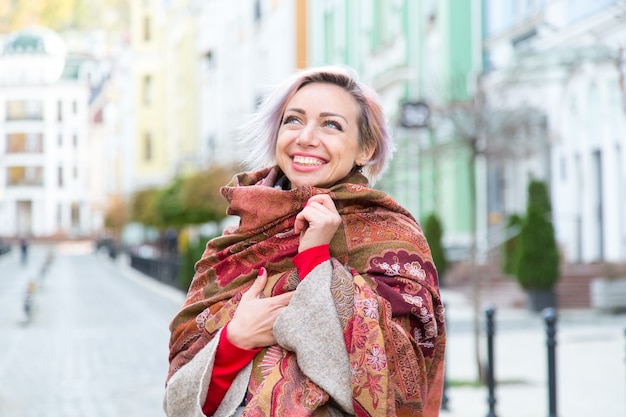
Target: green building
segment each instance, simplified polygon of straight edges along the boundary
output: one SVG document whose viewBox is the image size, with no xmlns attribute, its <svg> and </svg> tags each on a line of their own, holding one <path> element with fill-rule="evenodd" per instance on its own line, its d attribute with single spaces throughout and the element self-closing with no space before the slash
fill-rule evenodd
<svg viewBox="0 0 626 417">
<path fill-rule="evenodd" d="M 382 0 L 333 0 L 321 2 L 309 2 L 309 65 L 333 64 L 349 66 L 357 70 L 363 80 L 374 87 L 380 94 L 393 129 L 397 151 L 388 171 L 377 185 L 392 195 L 420 220 L 435 211 L 444 224 L 444 243 L 450 248 L 468 247 L 470 241 L 472 204 L 471 187 L 471 153 L 465 141 L 458 138 L 455 127 L 445 116 L 451 103 L 470 102 L 475 88 L 475 81 L 481 70 L 482 56 L 481 2 L 477 0 L 398 0 L 394 1 Z M 483 194 L 478 186 L 478 196 Z"/>
</svg>

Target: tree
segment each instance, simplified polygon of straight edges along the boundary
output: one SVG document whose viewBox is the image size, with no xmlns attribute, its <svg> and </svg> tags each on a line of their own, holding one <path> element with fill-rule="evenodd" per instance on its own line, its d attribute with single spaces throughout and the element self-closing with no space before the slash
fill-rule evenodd
<svg viewBox="0 0 626 417">
<path fill-rule="evenodd" d="M 115 238 L 119 238 L 122 229 L 127 220 L 127 209 L 124 202 L 120 196 L 113 196 L 110 200 L 105 213 L 104 226 L 112 233 Z"/>
<path fill-rule="evenodd" d="M 150 188 L 137 191 L 131 196 L 130 211 L 130 220 L 149 226 L 160 226 L 160 219 L 156 209 L 155 203 L 157 194 L 160 191 L 156 188 Z"/>
<path fill-rule="evenodd" d="M 516 275 L 521 287 L 528 291 L 536 290 L 545 291 L 552 291 L 557 283 L 559 276 L 559 253 L 551 217 L 551 208 L 547 188 L 544 182 L 537 180 L 532 180 L 528 186 L 528 200 L 526 217 L 521 229 L 516 270 Z"/>
<path fill-rule="evenodd" d="M 179 228 L 189 223 L 187 214 L 184 208 L 182 199 L 183 179 L 182 177 L 176 177 L 171 183 L 164 188 L 158 191 L 155 197 L 155 207 L 158 217 L 160 226 L 167 227 L 172 227 Z"/>
<path fill-rule="evenodd" d="M 151 188 L 138 191 L 133 194 L 130 207 L 130 216 L 131 220 L 150 226 L 161 228 L 173 227 L 179 229 L 185 226 L 222 221 L 226 216 L 227 202 L 220 192 L 221 187 L 229 182 L 237 171 L 236 167 L 231 165 L 224 166 L 216 165 L 205 170 L 196 172 L 186 177 L 179 176 L 173 179 L 169 184 L 162 188 Z"/>
<path fill-rule="evenodd" d="M 519 237 L 519 229 L 523 221 L 523 218 L 517 214 L 511 214 L 508 219 L 506 229 L 509 236 L 502 246 L 501 263 L 502 272 L 508 275 L 515 276 L 516 274 L 517 258 L 517 252 Z"/>
<path fill-rule="evenodd" d="M 431 213 L 425 220 L 423 223 L 423 228 L 424 234 L 428 242 L 431 252 L 433 260 L 438 272 L 440 285 L 444 282 L 444 277 L 448 264 L 442 243 L 443 229 L 440 221 L 438 217 L 435 213 Z"/>
<path fill-rule="evenodd" d="M 220 192 L 221 187 L 229 182 L 237 171 L 235 166 L 225 166 L 217 165 L 205 170 L 199 171 L 184 180 L 180 191 L 180 195 L 182 206 L 186 213 L 186 220 L 188 224 L 199 224 L 214 221 L 218 222 L 222 220 L 226 217 L 227 202 Z"/>
<path fill-rule="evenodd" d="M 62 31 L 70 29 L 90 29 L 119 30 L 125 26 L 128 19 L 127 2 L 120 0 L 64 0 L 48 1 L 26 0 L 0 0 L 0 33 L 18 30 L 31 25 L 44 26 L 56 31 Z"/>
<path fill-rule="evenodd" d="M 441 119 L 449 124 L 451 134 L 448 141 L 440 141 L 432 147 L 431 152 L 440 154 L 461 148 L 466 150 L 469 154 L 468 174 L 469 200 L 468 214 L 470 221 L 470 231 L 471 237 L 469 261 L 470 265 L 470 278 L 472 285 L 473 323 L 475 355 L 479 378 L 484 381 L 485 374 L 480 352 L 480 277 L 477 272 L 477 191 L 476 167 L 479 160 L 493 161 L 525 158 L 537 152 L 545 142 L 546 134 L 546 117 L 543 111 L 530 106 L 515 106 L 491 105 L 487 102 L 481 76 L 479 77 L 475 94 L 471 99 L 463 101 L 453 101 L 437 109 Z"/>
</svg>

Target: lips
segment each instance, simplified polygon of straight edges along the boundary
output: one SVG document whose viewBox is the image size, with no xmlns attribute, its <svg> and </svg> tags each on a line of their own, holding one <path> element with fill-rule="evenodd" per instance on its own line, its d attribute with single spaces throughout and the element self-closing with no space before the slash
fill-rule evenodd
<svg viewBox="0 0 626 417">
<path fill-rule="evenodd" d="M 315 157 L 309 156 L 295 155 L 293 158 L 293 162 L 299 165 L 310 166 L 318 166 L 322 165 L 327 162 L 326 161 Z"/>
</svg>

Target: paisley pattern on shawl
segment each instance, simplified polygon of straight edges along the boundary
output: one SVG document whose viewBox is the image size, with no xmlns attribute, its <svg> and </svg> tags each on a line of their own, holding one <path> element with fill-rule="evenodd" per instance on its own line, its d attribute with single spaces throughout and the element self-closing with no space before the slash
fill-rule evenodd
<svg viewBox="0 0 626 417">
<path fill-rule="evenodd" d="M 230 205 L 227 213 L 241 217 L 239 226 L 210 241 L 202 257 L 196 264 L 196 272 L 183 307 L 171 323 L 170 364 L 168 379 L 198 353 L 232 317 L 242 295 L 252 283 L 263 265 L 268 271 L 267 297 L 295 290 L 300 280 L 291 259 L 297 254 L 299 239 L 293 232 L 294 218 L 313 194 L 328 193 L 334 201 L 343 221 L 330 246 L 335 271 L 331 290 L 339 316 L 350 361 L 354 411 L 357 416 L 392 415 L 423 416 L 438 415 L 443 382 L 443 366 L 445 343 L 444 310 L 439 296 L 437 275 L 426 239 L 414 218 L 385 193 L 369 188 L 365 177 L 356 172 L 329 189 L 306 187 L 284 190 L 272 187 L 280 174 L 275 167 L 252 173 L 240 174 L 221 190 Z M 276 345 L 262 350 L 255 357 L 244 416 L 262 416 L 281 415 L 281 410 L 297 410 L 300 416 L 326 416 L 330 407 L 336 406 L 327 394 L 300 371 L 293 353 Z M 344 265 L 351 270 L 347 280 L 338 274 Z"/>
</svg>

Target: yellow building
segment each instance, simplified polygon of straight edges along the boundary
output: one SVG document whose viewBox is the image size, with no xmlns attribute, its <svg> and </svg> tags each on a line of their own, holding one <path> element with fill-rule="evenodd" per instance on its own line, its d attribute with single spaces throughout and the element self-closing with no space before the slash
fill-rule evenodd
<svg viewBox="0 0 626 417">
<path fill-rule="evenodd" d="M 199 167 L 198 150 L 197 71 L 196 37 L 194 12 L 188 0 L 176 0 L 168 2 L 153 0 L 132 0 L 130 4 L 132 66 L 132 95 L 133 107 L 134 175 L 135 189 L 163 185 L 176 175 Z"/>
</svg>

